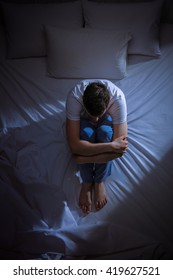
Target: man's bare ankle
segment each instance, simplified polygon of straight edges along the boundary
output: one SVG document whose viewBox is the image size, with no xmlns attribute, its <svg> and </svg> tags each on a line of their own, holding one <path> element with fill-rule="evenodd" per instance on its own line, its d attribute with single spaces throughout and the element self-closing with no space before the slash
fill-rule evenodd
<svg viewBox="0 0 173 280">
<path fill-rule="evenodd" d="M 105 206 L 107 202 L 107 198 L 105 185 L 104 182 L 99 182 L 101 183 L 95 183 L 94 187 L 95 195 L 95 207 L 98 211 L 99 210 Z"/>
<path fill-rule="evenodd" d="M 79 206 L 83 212 L 83 213 L 88 214 L 90 211 L 91 213 L 92 199 L 92 194 L 91 196 L 92 190 L 92 183 L 82 183 L 82 186 L 79 197 Z"/>
</svg>

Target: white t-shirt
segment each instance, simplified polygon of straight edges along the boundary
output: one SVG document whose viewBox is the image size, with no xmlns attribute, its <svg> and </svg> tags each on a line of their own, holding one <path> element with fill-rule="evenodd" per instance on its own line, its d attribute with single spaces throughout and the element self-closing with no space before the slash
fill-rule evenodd
<svg viewBox="0 0 173 280">
<path fill-rule="evenodd" d="M 98 82 L 104 84 L 107 88 L 110 94 L 110 100 L 106 111 L 112 118 L 113 124 L 119 124 L 125 122 L 127 119 L 127 109 L 125 97 L 122 91 L 114 84 L 111 81 L 107 80 L 97 80 L 93 79 L 91 80 L 84 80 L 80 82 L 82 83 L 77 84 L 74 88 L 69 94 L 67 98 L 66 105 L 66 110 L 67 118 L 70 120 L 79 121 L 82 114 L 84 113 L 85 109 L 83 105 L 83 95 L 84 91 L 88 84 L 95 82 Z"/>
</svg>

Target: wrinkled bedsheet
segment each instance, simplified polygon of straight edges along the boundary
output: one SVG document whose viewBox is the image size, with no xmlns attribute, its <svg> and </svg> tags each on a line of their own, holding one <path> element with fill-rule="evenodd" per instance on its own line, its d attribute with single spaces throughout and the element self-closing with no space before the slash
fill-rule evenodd
<svg viewBox="0 0 173 280">
<path fill-rule="evenodd" d="M 172 108 L 173 100 L 173 26 L 165 24 L 162 28 L 161 48 L 162 52 L 161 57 L 157 59 L 135 56 L 129 57 L 128 75 L 124 80 L 114 81 L 125 93 L 128 109 L 128 128 L 129 150 L 121 159 L 114 161 L 111 175 L 106 182 L 108 201 L 107 205 L 98 212 L 94 209 L 89 215 L 83 215 L 78 206 L 78 199 L 80 188 L 78 169 L 68 147 L 65 128 L 65 101 L 68 93 L 79 80 L 68 80 L 49 78 L 46 73 L 46 63 L 45 58 L 36 58 L 12 60 L 0 63 L 0 199 L 0 253 L 1 259 L 71 259 L 173 259 L 173 165 L 173 112 Z"/>
</svg>

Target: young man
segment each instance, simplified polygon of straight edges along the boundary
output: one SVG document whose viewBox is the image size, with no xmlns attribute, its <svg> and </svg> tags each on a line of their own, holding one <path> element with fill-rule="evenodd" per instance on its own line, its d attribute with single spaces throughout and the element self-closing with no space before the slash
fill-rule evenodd
<svg viewBox="0 0 173 280">
<path fill-rule="evenodd" d="M 122 156 L 126 151 L 128 146 L 127 137 L 127 114 L 126 101 L 123 92 L 111 82 L 107 80 L 85 80 L 76 85 L 74 89 L 69 93 L 66 104 L 67 119 L 66 123 L 67 133 L 67 139 L 71 150 L 78 164 L 82 181 L 81 190 L 79 198 L 79 205 L 84 213 L 88 213 L 91 211 L 92 203 L 92 190 L 94 187 L 94 200 L 95 208 L 99 210 L 104 207 L 107 202 L 107 196 L 104 182 L 111 173 L 112 160 Z"/>
</svg>

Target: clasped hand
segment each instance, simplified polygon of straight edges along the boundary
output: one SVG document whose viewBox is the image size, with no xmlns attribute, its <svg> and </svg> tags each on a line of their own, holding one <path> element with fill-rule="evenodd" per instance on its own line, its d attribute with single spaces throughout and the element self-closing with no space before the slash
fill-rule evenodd
<svg viewBox="0 0 173 280">
<path fill-rule="evenodd" d="M 128 145 L 128 141 L 126 136 L 121 136 L 117 138 L 111 142 L 111 146 L 113 151 L 117 153 L 123 153 L 127 151 Z"/>
</svg>

